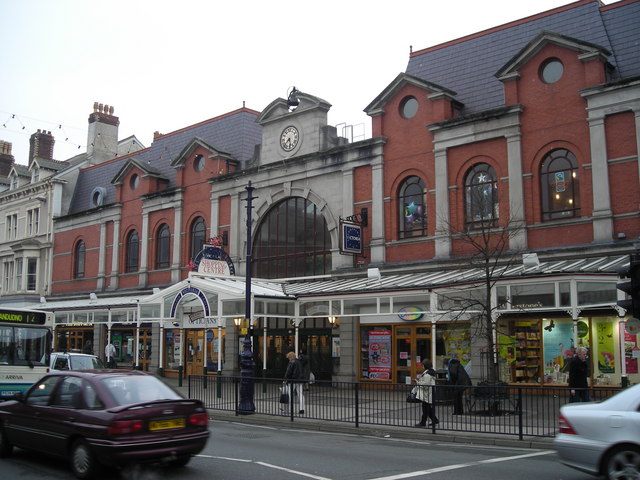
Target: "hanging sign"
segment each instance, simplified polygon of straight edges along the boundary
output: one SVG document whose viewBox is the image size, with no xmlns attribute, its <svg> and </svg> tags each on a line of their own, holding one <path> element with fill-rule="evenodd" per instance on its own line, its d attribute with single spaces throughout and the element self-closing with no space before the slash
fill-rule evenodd
<svg viewBox="0 0 640 480">
<path fill-rule="evenodd" d="M 361 225 L 344 222 L 340 222 L 340 253 L 345 254 L 349 254 L 362 255 L 362 229 Z"/>
<path fill-rule="evenodd" d="M 235 268 L 231 259 L 223 249 L 217 246 L 213 245 L 204 244 L 202 250 L 195 258 L 192 263 L 192 268 L 199 273 L 223 275 L 235 275 Z"/>
</svg>

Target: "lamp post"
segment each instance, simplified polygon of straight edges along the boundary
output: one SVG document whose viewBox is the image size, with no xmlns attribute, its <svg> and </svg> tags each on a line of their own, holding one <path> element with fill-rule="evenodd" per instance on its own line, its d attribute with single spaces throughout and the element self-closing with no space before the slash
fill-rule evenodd
<svg viewBox="0 0 640 480">
<path fill-rule="evenodd" d="M 241 353 L 241 359 L 240 363 L 241 371 L 240 400 L 238 408 L 238 414 L 252 414 L 255 412 L 254 397 L 254 379 L 255 367 L 252 350 L 251 339 L 253 331 L 253 326 L 251 320 L 251 240 L 252 208 L 253 192 L 254 188 L 249 180 L 247 187 L 244 187 L 247 191 L 246 205 L 247 213 L 246 230 L 247 229 L 246 245 L 245 300 L 245 318 L 248 328 L 243 343 L 243 349 Z"/>
</svg>

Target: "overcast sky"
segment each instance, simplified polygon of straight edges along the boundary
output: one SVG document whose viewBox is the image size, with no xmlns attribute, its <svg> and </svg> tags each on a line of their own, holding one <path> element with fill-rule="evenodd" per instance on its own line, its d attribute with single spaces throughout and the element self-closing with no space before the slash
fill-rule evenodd
<svg viewBox="0 0 640 480">
<path fill-rule="evenodd" d="M 87 120 L 95 102 L 111 105 L 120 119 L 120 140 L 134 134 L 148 148 L 155 130 L 165 134 L 245 106 L 260 111 L 278 97 L 285 98 L 293 85 L 334 105 L 329 112 L 329 124 L 353 124 L 355 130 L 371 137 L 370 120 L 362 111 L 407 66 L 411 45 L 415 51 L 570 3 L 566 0 L 422 0 L 418 1 L 342 0 L 307 1 L 253 0 L 220 1 L 216 0 L 0 0 L 0 139 L 13 143 L 13 154 L 18 164 L 27 164 L 30 135 L 38 129 L 50 130 L 55 137 L 54 159 L 63 160 L 86 150 Z"/>
</svg>

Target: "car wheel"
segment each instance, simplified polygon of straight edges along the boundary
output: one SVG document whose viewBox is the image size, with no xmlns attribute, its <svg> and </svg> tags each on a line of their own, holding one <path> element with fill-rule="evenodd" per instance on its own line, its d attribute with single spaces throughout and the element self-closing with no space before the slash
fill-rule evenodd
<svg viewBox="0 0 640 480">
<path fill-rule="evenodd" d="M 97 468 L 97 463 L 87 443 L 83 440 L 78 440 L 72 445 L 70 455 L 70 464 L 72 472 L 77 478 L 82 479 L 92 478 L 96 472 Z"/>
<path fill-rule="evenodd" d="M 170 461 L 169 464 L 170 467 L 174 467 L 176 468 L 183 467 L 187 465 L 191 459 L 191 455 L 183 455 L 179 456 L 175 459 Z"/>
<path fill-rule="evenodd" d="M 3 427 L 0 425 L 0 458 L 3 458 L 11 456 L 13 449 L 13 445 L 9 442 L 6 434 Z"/>
<path fill-rule="evenodd" d="M 605 468 L 605 476 L 607 480 L 628 480 L 640 478 L 640 449 L 630 445 L 619 447 L 610 452 L 606 459 Z"/>
</svg>

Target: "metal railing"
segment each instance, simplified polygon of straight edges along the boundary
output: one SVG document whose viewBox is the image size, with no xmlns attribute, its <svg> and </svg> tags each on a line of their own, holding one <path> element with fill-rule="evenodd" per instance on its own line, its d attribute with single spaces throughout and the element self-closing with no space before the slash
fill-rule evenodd
<svg viewBox="0 0 640 480">
<path fill-rule="evenodd" d="M 439 385 L 433 387 L 432 397 L 436 415 L 439 421 L 438 425 L 429 429 L 435 431 L 454 431 L 517 436 L 521 440 L 527 437 L 554 437 L 558 429 L 558 414 L 560 407 L 570 401 L 570 391 L 568 387 L 547 386 L 543 387 L 500 384 L 484 384 L 470 387 Z M 422 412 L 420 403 L 407 403 L 407 397 L 413 386 L 404 384 L 380 384 L 357 382 L 318 381 L 311 385 L 304 383 L 299 386 L 303 393 L 304 403 L 294 393 L 292 402 L 280 404 L 283 383 L 281 379 L 254 377 L 253 383 L 255 414 L 289 417 L 291 421 L 301 418 L 325 421 L 352 423 L 357 427 L 361 424 L 403 427 L 414 427 L 420 420 Z M 208 409 L 235 412 L 239 414 L 248 413 L 239 411 L 241 377 L 192 375 L 188 379 L 188 396 L 203 401 Z M 596 387 L 589 390 L 592 401 L 600 401 L 618 392 L 619 388 Z M 464 411 L 463 415 L 453 415 L 455 393 L 461 394 Z"/>
</svg>

